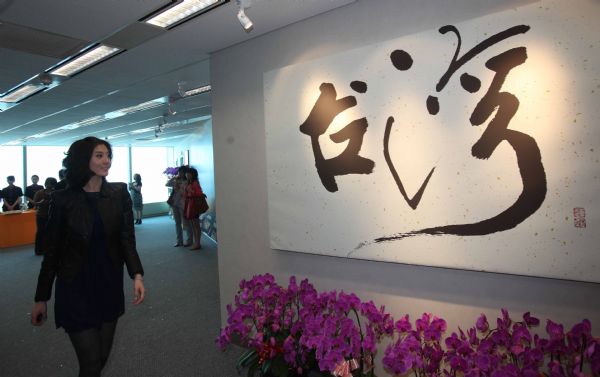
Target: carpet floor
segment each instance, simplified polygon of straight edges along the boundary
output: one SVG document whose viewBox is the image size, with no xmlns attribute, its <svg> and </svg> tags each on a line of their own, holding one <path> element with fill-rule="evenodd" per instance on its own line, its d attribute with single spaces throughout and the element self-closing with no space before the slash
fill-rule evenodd
<svg viewBox="0 0 600 377">
<path fill-rule="evenodd" d="M 220 326 L 220 312 L 217 257 L 217 245 L 204 235 L 201 250 L 191 251 L 186 248 L 174 247 L 174 223 L 168 216 L 143 219 L 143 225 L 136 225 L 136 236 L 139 252 L 145 271 L 146 300 L 135 308 L 131 303 L 133 297 L 131 280 L 125 276 L 126 313 L 119 320 L 111 355 L 103 372 L 102 377 L 191 377 L 196 376 L 219 377 L 237 377 L 235 362 L 242 350 L 233 348 L 222 352 L 214 345 Z M 32 326 L 29 319 L 41 258 L 34 255 L 33 246 L 0 249 L 0 375 L 8 377 L 77 377 L 78 366 L 75 353 L 64 330 L 54 328 L 53 300 L 48 302 L 48 321 L 41 327 Z"/>
</svg>

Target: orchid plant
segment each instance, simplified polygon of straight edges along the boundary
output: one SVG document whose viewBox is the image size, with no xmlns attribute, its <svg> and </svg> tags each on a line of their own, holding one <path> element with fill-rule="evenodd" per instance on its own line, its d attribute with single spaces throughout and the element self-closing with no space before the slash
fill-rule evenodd
<svg viewBox="0 0 600 377">
<path fill-rule="evenodd" d="M 216 342 L 223 348 L 234 342 L 248 349 L 240 358 L 237 368 L 248 368 L 248 376 L 305 376 L 312 370 L 320 370 L 335 376 L 345 377 L 374 376 L 373 359 L 377 345 L 382 338 L 393 334 L 393 318 L 382 308 L 377 308 L 372 301 L 362 302 L 356 295 L 333 291 L 320 293 L 305 279 L 298 285 L 295 276 L 290 278 L 287 288 L 278 285 L 271 274 L 254 276 L 250 281 L 242 280 L 239 292 L 235 297 L 234 306 L 227 305 L 228 322 Z"/>
<path fill-rule="evenodd" d="M 241 281 L 233 304 L 227 305 L 228 319 L 216 342 L 223 349 L 232 343 L 248 349 L 238 360 L 238 370 L 247 369 L 248 377 L 261 376 L 287 377 L 302 376 L 375 377 L 374 360 L 378 344 L 387 338 L 391 339 L 383 354 L 383 368 L 393 376 L 443 377 L 569 377 L 600 376 L 600 339 L 593 337 L 590 320 L 584 320 L 574 326 L 566 334 L 562 325 L 548 319 L 545 329 L 548 336 L 539 336 L 534 330 L 541 322 L 527 311 L 518 322 L 512 319 L 507 310 L 502 309 L 495 327 L 491 327 L 485 315 L 481 314 L 473 326 L 465 332 L 460 328 L 444 338 L 447 328 L 446 320 L 426 312 L 412 324 L 407 314 L 395 322 L 383 307 L 377 307 L 372 301 L 362 302 L 355 294 L 335 291 L 319 292 L 305 279 L 298 284 L 295 277 L 291 276 L 287 287 L 280 286 L 269 273 Z"/>
<path fill-rule="evenodd" d="M 447 329 L 444 320 L 425 314 L 416 321 L 414 329 L 407 315 L 395 323 L 397 338 L 386 350 L 383 360 L 384 367 L 394 375 L 406 375 L 412 373 L 417 377 L 434 376 L 455 376 L 476 377 L 480 376 L 503 377 L 533 377 L 546 376 L 557 377 L 578 376 L 600 376 L 600 340 L 592 337 L 590 321 L 584 320 L 574 326 L 568 333 L 564 333 L 563 326 L 548 320 L 546 325 L 547 339 L 532 333 L 531 329 L 539 325 L 540 321 L 528 312 L 523 315 L 522 321 L 513 321 L 506 310 L 502 309 L 502 316 L 496 320 L 496 327 L 491 329 L 486 317 L 483 313 L 477 320 L 475 326 L 464 332 L 461 328 L 443 340 L 446 349 L 442 349 L 442 334 Z"/>
<path fill-rule="evenodd" d="M 163 172 L 163 174 L 167 175 L 168 178 L 171 178 L 177 175 L 179 167 L 167 167 Z"/>
</svg>

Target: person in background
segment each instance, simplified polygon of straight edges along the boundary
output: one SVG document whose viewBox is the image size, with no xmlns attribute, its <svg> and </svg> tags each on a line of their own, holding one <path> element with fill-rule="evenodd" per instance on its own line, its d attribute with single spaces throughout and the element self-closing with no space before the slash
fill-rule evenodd
<svg viewBox="0 0 600 377">
<path fill-rule="evenodd" d="M 128 274 L 133 282 L 134 306 L 144 301 L 145 291 L 143 280 L 144 271 L 136 247 L 131 198 L 125 183 L 110 183 L 106 181 L 112 161 L 112 150 L 109 143 L 95 137 L 87 137 L 72 143 L 63 162 L 66 171 L 67 189 L 52 192 L 46 231 L 47 238 L 31 315 L 31 323 L 35 326 L 42 325 L 47 318 L 47 301 L 51 298 L 52 288 L 55 281 L 54 313 L 56 328 L 62 327 L 66 331 L 75 350 L 80 367 L 79 376 L 99 376 L 109 356 L 118 319 L 124 313 L 123 266 L 127 267 Z"/>
<path fill-rule="evenodd" d="M 166 186 L 172 188 L 170 203 L 175 223 L 177 241 L 174 245 L 174 247 L 178 247 L 183 246 L 187 247 L 191 245 L 193 240 L 193 234 L 188 220 L 184 218 L 185 195 L 187 183 L 186 174 L 188 167 L 186 166 L 180 166 L 175 177 L 171 178 L 167 183 Z M 184 230 L 186 234 L 186 241 L 184 244 L 183 235 Z"/>
<path fill-rule="evenodd" d="M 25 191 L 25 195 L 27 202 L 28 209 L 32 209 L 34 206 L 34 195 L 39 191 L 44 189 L 44 186 L 42 186 L 38 184 L 39 180 L 39 176 L 35 174 L 31 176 L 32 185 L 26 187 Z"/>
<path fill-rule="evenodd" d="M 63 168 L 58 171 L 59 180 L 55 187 L 55 190 L 58 190 L 65 189 L 67 185 L 67 180 L 66 182 L 65 175 L 66 169 Z"/>
<path fill-rule="evenodd" d="M 2 209 L 4 212 L 16 210 L 20 210 L 21 198 L 23 196 L 23 192 L 21 188 L 14 185 L 15 180 L 15 176 L 9 175 L 11 176 L 7 176 L 7 180 L 8 186 L 2 189 L 0 196 L 1 196 L 4 202 L 3 203 Z"/>
<path fill-rule="evenodd" d="M 129 187 L 132 199 L 135 219 L 135 224 L 142 224 L 143 199 L 141 191 L 142 187 L 142 182 L 140 174 L 135 173 L 133 177 L 134 181 L 129 184 Z"/>
<path fill-rule="evenodd" d="M 198 207 L 193 204 L 196 198 L 200 198 L 204 195 L 198 180 L 198 171 L 194 168 L 190 167 L 187 171 L 186 175 L 188 183 L 185 194 L 186 201 L 185 208 L 185 218 L 189 220 L 193 235 L 193 244 L 190 250 L 196 250 L 201 249 L 200 239 L 201 237 L 200 222 L 199 218 L 200 214 L 198 209 L 190 209 L 193 207 Z"/>
<path fill-rule="evenodd" d="M 48 212 L 50 199 L 50 195 L 54 190 L 57 183 L 56 178 L 50 177 L 45 180 L 45 188 L 36 192 L 33 198 L 33 202 L 36 209 L 36 225 L 37 225 L 35 241 L 35 255 L 43 255 L 45 242 L 46 225 L 48 217 Z"/>
</svg>

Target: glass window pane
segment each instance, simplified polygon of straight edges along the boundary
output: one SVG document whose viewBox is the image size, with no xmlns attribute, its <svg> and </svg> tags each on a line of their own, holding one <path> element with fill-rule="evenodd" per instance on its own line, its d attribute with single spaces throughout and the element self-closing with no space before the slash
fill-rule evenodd
<svg viewBox="0 0 600 377">
<path fill-rule="evenodd" d="M 24 191 L 25 187 L 23 179 L 24 179 L 23 166 L 23 146 L 0 146 L 0 168 L 0 189 L 8 186 L 6 179 L 7 176 L 12 175 L 15 177 L 15 185 L 19 187 Z"/>
<path fill-rule="evenodd" d="M 163 147 L 132 147 L 132 174 L 140 174 L 142 179 L 142 194 L 144 203 L 161 202 L 165 201 L 168 197 L 168 192 L 166 186 L 166 176 L 162 173 L 167 167 L 167 162 L 173 160 L 173 148 Z"/>
<path fill-rule="evenodd" d="M 122 182 L 126 183 L 130 181 L 129 170 L 129 147 L 112 147 L 113 156 L 112 160 L 112 164 L 107 179 L 110 182 Z"/>
<path fill-rule="evenodd" d="M 59 180 L 58 172 L 62 167 L 62 161 L 65 157 L 65 154 L 69 147 L 47 146 L 31 146 L 27 148 L 27 159 L 26 163 L 27 173 L 27 185 L 31 184 L 30 178 L 33 174 L 40 176 L 39 184 L 43 186 L 47 177 L 52 177 Z"/>
</svg>

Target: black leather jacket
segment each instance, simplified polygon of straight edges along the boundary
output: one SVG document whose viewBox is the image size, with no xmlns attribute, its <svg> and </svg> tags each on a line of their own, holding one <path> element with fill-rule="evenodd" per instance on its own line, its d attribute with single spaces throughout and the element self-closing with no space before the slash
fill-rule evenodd
<svg viewBox="0 0 600 377">
<path fill-rule="evenodd" d="M 45 248 L 34 301 L 46 301 L 50 299 L 55 276 L 66 281 L 72 281 L 79 271 L 87 255 L 94 220 L 92 211 L 86 200 L 85 192 L 81 189 L 68 189 L 53 191 L 50 205 L 47 232 L 48 241 Z M 131 278 L 136 274 L 143 274 L 143 268 L 136 249 L 131 199 L 125 183 L 109 183 L 104 181 L 101 187 L 98 200 L 98 208 L 103 224 L 108 247 L 109 256 L 116 268 L 121 268 L 124 262 Z"/>
</svg>

